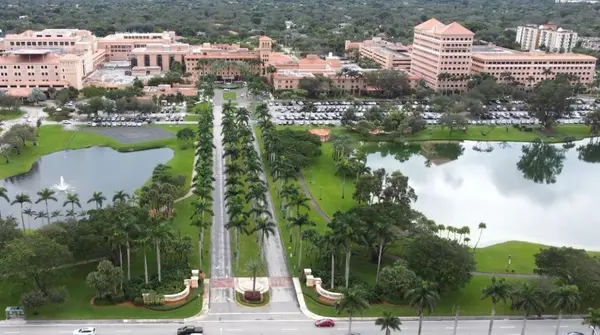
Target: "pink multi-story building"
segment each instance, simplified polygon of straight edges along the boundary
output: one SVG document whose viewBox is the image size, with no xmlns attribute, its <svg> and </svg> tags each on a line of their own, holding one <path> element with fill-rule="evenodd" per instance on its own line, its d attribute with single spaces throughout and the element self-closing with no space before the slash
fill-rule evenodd
<svg viewBox="0 0 600 335">
<path fill-rule="evenodd" d="M 577 76 L 579 82 L 585 85 L 590 85 L 594 83 L 594 79 L 596 63 L 596 58 L 588 55 L 569 53 L 548 53 L 536 51 L 530 52 L 522 52 L 499 47 L 494 45 L 487 45 L 483 46 L 474 46 L 472 54 L 473 58 L 472 69 L 472 73 L 488 73 L 500 80 L 507 80 L 507 73 L 522 87 L 533 87 L 543 80 L 553 78 L 558 74 L 569 74 Z"/>
<path fill-rule="evenodd" d="M 168 45 L 175 44 L 178 38 L 174 31 L 167 31 L 160 33 L 145 33 L 125 32 L 112 34 L 100 39 L 98 42 L 98 48 L 106 50 L 107 58 L 108 61 L 128 61 L 132 59 L 134 49 L 139 48 L 145 48 L 148 44 Z"/>
<path fill-rule="evenodd" d="M 410 73 L 421 75 L 430 88 L 437 90 L 462 90 L 467 88 L 467 79 L 471 72 L 471 64 L 474 33 L 456 22 L 446 25 L 433 18 L 414 27 L 414 38 L 412 48 Z M 443 73 L 448 74 L 448 78 L 439 77 Z"/>
<path fill-rule="evenodd" d="M 8 34 L 0 43 L 0 49 L 5 50 L 0 58 L 0 88 L 9 89 L 25 89 L 18 91 L 26 93 L 36 87 L 44 89 L 51 87 L 60 88 L 70 86 L 79 89 L 83 88 L 83 78 L 103 64 L 106 59 L 105 51 L 98 48 L 96 37 L 88 31 L 75 29 L 47 29 L 40 31 L 26 31 L 20 34 Z"/>
</svg>

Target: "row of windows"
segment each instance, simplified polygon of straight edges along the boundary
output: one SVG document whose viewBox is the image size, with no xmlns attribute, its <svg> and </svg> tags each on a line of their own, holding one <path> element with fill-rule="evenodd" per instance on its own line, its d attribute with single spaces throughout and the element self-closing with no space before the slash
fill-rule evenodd
<svg viewBox="0 0 600 335">
<path fill-rule="evenodd" d="M 547 68 L 539 67 L 530 68 L 526 67 L 488 67 L 488 69 L 493 70 L 505 70 L 509 71 L 516 70 L 538 70 L 542 71 L 546 69 Z M 586 70 L 590 71 L 594 68 L 578 67 L 554 67 L 550 69 L 551 71 L 560 70 L 572 71 L 575 70 Z"/>
<path fill-rule="evenodd" d="M 1 67 L 0 65 L 0 69 L 9 69 L 20 70 L 22 66 L 18 65 L 10 66 L 2 65 Z M 38 68 L 43 69 L 48 69 L 48 66 L 46 65 L 42 65 Z M 28 64 L 27 69 L 35 69 L 35 66 L 33 65 L 29 65 Z M 54 66 L 54 69 L 58 69 L 58 66 Z"/>
<path fill-rule="evenodd" d="M 13 75 L 18 77 L 22 76 L 22 73 L 20 72 L 14 72 Z M 9 76 L 9 73 L 7 72 L 0 72 L 0 76 Z M 27 72 L 27 76 L 34 76 L 37 75 L 33 72 Z M 50 74 L 47 72 L 41 72 L 40 75 L 43 76 L 47 76 Z M 55 73 L 56 76 L 58 76 L 58 73 Z"/>
<path fill-rule="evenodd" d="M 23 42 L 18 41 L 16 42 L 10 42 L 11 47 L 12 46 L 70 46 L 74 46 L 76 42 L 60 41 L 31 41 Z"/>
<path fill-rule="evenodd" d="M 125 39 L 161 39 L 162 36 L 157 36 L 139 35 L 127 35 L 122 37 Z"/>
<path fill-rule="evenodd" d="M 596 66 L 594 61 L 545 61 L 541 62 L 537 61 L 534 62 L 530 61 L 488 61 L 487 64 L 522 64 L 526 65 L 535 64 L 551 64 L 555 65 L 570 64 L 579 64 L 592 65 Z"/>
</svg>

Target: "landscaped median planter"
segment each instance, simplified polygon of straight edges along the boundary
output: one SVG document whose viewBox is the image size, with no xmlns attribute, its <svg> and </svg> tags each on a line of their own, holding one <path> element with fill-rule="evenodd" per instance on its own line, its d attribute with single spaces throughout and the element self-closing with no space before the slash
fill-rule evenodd
<svg viewBox="0 0 600 335">
<path fill-rule="evenodd" d="M 260 307 L 268 305 L 270 301 L 270 296 L 269 292 L 261 293 L 257 291 L 254 292 L 250 291 L 243 294 L 236 291 L 236 302 L 243 306 L 250 307 Z"/>
</svg>

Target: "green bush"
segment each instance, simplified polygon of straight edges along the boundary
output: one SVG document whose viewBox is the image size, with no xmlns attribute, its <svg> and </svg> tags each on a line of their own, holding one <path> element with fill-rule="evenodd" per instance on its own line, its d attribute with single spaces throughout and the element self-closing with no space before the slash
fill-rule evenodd
<svg viewBox="0 0 600 335">
<path fill-rule="evenodd" d="M 151 310 L 158 311 L 170 311 L 178 309 L 183 307 L 199 299 L 201 290 L 197 289 L 196 289 L 191 292 L 190 293 L 183 302 L 176 304 L 175 304 L 170 305 L 166 304 L 154 306 L 147 305 L 146 308 Z"/>
<path fill-rule="evenodd" d="M 133 300 L 133 303 L 134 305 L 139 307 L 144 306 L 144 301 L 142 297 L 140 295 L 139 297 L 135 297 Z"/>
</svg>

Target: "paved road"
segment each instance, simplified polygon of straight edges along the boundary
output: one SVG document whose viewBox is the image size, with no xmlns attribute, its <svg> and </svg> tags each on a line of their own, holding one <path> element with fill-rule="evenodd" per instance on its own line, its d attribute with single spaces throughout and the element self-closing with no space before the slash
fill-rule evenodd
<svg viewBox="0 0 600 335">
<path fill-rule="evenodd" d="M 211 233 L 211 281 L 210 304 L 211 312 L 230 312 L 234 310 L 236 306 L 232 288 L 233 286 L 233 277 L 231 265 L 230 235 L 228 231 L 225 227 L 226 221 L 226 216 L 224 194 L 225 173 L 224 166 L 222 140 L 222 94 L 217 94 L 221 99 L 215 98 L 213 111 L 214 121 L 214 138 L 213 143 L 215 147 L 214 164 L 214 176 L 215 178 L 213 196 L 213 209 L 214 215 Z"/>
<path fill-rule="evenodd" d="M 347 333 L 348 327 L 348 322 L 339 322 L 335 327 L 324 329 L 315 327 L 312 321 L 291 319 L 274 321 L 262 320 L 254 320 L 249 318 L 245 320 L 229 320 L 225 321 L 213 320 L 207 320 L 193 324 L 203 326 L 205 335 L 236 335 L 240 334 L 249 335 L 303 335 L 307 334 L 318 335 L 342 335 Z M 162 335 L 175 334 L 175 329 L 181 325 L 174 324 L 91 324 L 96 327 L 98 335 L 122 335 L 130 333 L 135 333 L 147 335 Z M 10 326 L 0 325 L 0 334 L 49 335 L 71 334 L 76 329 L 85 325 L 53 324 L 29 324 L 21 326 Z M 429 335 L 451 335 L 453 331 L 453 321 L 424 321 L 422 334 Z M 460 321 L 458 327 L 457 335 L 486 335 L 489 323 L 485 321 Z M 528 321 L 526 335 L 554 335 L 556 322 L 553 320 L 545 321 Z M 495 321 L 493 335 L 520 335 L 522 321 L 516 321 Z M 384 333 L 373 322 L 355 321 L 352 325 L 352 331 L 364 335 L 380 335 Z M 578 331 L 588 334 L 592 332 L 588 327 L 581 324 L 581 320 L 564 320 L 560 333 L 563 334 L 569 331 Z M 418 323 L 414 321 L 405 321 L 402 326 L 402 332 L 396 334 L 417 334 Z"/>
</svg>

